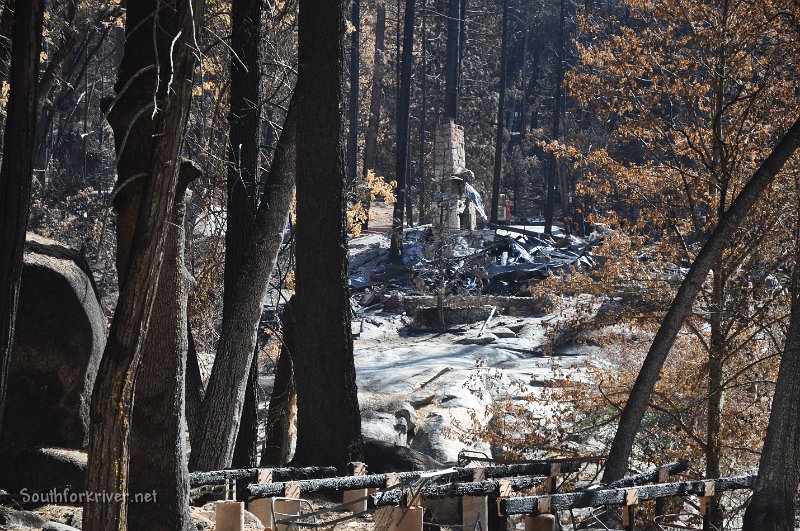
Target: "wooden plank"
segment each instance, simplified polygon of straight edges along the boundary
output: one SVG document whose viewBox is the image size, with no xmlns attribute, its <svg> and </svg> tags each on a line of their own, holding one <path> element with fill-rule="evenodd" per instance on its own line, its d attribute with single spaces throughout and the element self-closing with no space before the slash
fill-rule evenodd
<svg viewBox="0 0 800 531">
<path fill-rule="evenodd" d="M 708 482 L 713 482 L 716 493 L 739 489 L 750 489 L 755 483 L 756 476 L 737 476 L 704 481 L 702 480 L 640 486 L 636 489 L 639 501 L 669 497 L 694 495 L 703 496 L 706 491 Z M 606 505 L 624 505 L 628 489 L 624 488 L 601 489 L 550 495 L 551 510 L 561 510 L 575 508 L 600 507 Z M 503 499 L 500 503 L 502 512 L 509 515 L 520 514 L 539 514 L 539 500 L 549 496 L 532 496 Z"/>
</svg>

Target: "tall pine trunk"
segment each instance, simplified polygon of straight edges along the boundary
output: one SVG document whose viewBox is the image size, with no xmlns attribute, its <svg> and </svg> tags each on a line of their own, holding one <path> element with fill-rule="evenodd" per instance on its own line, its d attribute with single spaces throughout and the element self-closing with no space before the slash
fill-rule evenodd
<svg viewBox="0 0 800 531">
<path fill-rule="evenodd" d="M 2 254 L 0 258 L 0 428 L 2 424 L 19 291 L 21 283 L 24 245 L 30 207 L 33 156 L 36 121 L 37 68 L 42 35 L 43 0 L 17 0 L 14 5 L 9 100 L 6 109 L 2 167 L 0 171 L 0 234 Z M 9 8 L 4 9 L 5 17 Z"/>
<path fill-rule="evenodd" d="M 296 293 L 296 312 L 302 318 L 295 320 L 296 348 L 293 357 L 298 398 L 298 436 L 294 464 L 335 465 L 344 470 L 346 463 L 359 457 L 361 451 L 360 422 L 354 364 L 347 268 L 348 261 L 345 229 L 346 181 L 341 110 L 344 99 L 344 0 L 330 1 L 300 0 L 298 32 L 299 44 L 297 163 Z"/>
<path fill-rule="evenodd" d="M 560 7 L 558 43 L 555 74 L 555 87 L 553 113 L 552 141 L 557 141 L 559 137 L 562 99 L 564 95 L 562 91 L 565 47 L 565 0 L 560 0 Z M 554 215 L 554 200 L 557 168 L 558 162 L 554 154 L 551 154 L 548 169 L 544 214 L 545 221 L 544 232 L 551 235 Z M 563 189 L 561 193 L 567 193 Z"/>
<path fill-rule="evenodd" d="M 383 71 L 385 64 L 385 39 L 386 11 L 384 3 L 380 3 L 377 8 L 377 14 L 375 30 L 375 47 L 373 65 L 373 72 L 370 101 L 370 110 L 367 129 L 365 136 L 363 174 L 365 177 L 370 169 L 374 170 L 376 165 L 377 143 L 383 95 Z"/>
<path fill-rule="evenodd" d="M 404 210 L 406 206 L 406 196 L 411 178 L 409 173 L 410 165 L 410 131 L 409 127 L 410 115 L 411 76 L 413 56 L 413 41 L 415 9 L 414 0 L 406 0 L 405 7 L 403 49 L 400 84 L 398 98 L 396 176 L 397 180 L 396 193 L 396 201 L 394 205 L 393 216 L 392 236 L 390 248 L 390 259 L 392 263 L 399 265 L 402 261 L 402 248 L 404 221 Z"/>
<path fill-rule="evenodd" d="M 422 9 L 421 46 L 420 89 L 421 99 L 419 120 L 420 124 L 419 136 L 418 171 L 419 214 L 418 219 L 420 224 L 424 224 L 428 207 L 428 199 L 426 193 L 425 157 L 427 114 L 427 40 L 426 36 L 427 30 L 427 0 L 423 0 Z"/>
<path fill-rule="evenodd" d="M 490 219 L 491 223 L 497 223 L 498 219 L 499 199 L 500 185 L 502 169 L 503 147 L 505 112 L 508 41 L 508 20 L 509 4 L 508 0 L 503 0 L 503 7 L 502 29 L 501 52 L 501 66 L 499 84 L 499 98 L 497 116 L 493 173 L 492 196 Z"/>
<path fill-rule="evenodd" d="M 358 127 L 358 99 L 360 52 L 360 0 L 352 0 L 352 10 L 351 20 L 354 30 L 351 34 L 350 53 L 350 80 L 348 110 L 347 162 L 347 169 L 348 181 L 351 185 L 355 183 L 357 172 L 357 149 Z"/>
<path fill-rule="evenodd" d="M 261 17 L 263 0 L 233 0 L 231 15 L 232 28 L 231 43 L 231 100 L 229 118 L 229 134 L 230 144 L 228 158 L 225 268 L 223 302 L 223 314 L 232 312 L 234 287 L 239 281 L 239 270 L 246 254 L 258 204 L 258 181 L 260 130 L 260 69 L 259 52 Z M 258 372 L 257 355 L 251 353 L 251 360 L 234 457 L 237 466 L 244 468 L 255 466 L 256 462 L 255 440 L 257 436 L 257 384 Z"/>
</svg>

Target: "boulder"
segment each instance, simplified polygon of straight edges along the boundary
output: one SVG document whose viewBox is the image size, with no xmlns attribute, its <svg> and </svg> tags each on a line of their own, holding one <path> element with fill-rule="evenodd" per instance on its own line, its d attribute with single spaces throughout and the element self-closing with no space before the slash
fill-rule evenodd
<svg viewBox="0 0 800 531">
<path fill-rule="evenodd" d="M 398 446 L 379 440 L 364 438 L 363 447 L 364 461 L 367 465 L 370 473 L 376 474 L 420 470 L 428 470 L 444 468 L 444 465 L 427 455 L 407 447 Z"/>
<path fill-rule="evenodd" d="M 423 423 L 419 424 L 416 429 L 416 436 L 411 444 L 411 448 L 431 457 L 437 461 L 445 464 L 457 462 L 459 452 L 465 448 L 489 454 L 490 448 L 488 444 L 477 441 L 473 443 L 472 448 L 467 448 L 465 444 L 457 440 L 455 435 L 459 430 L 454 427 L 454 419 L 462 426 L 469 426 L 471 421 L 469 410 L 475 408 L 459 407 L 453 407 L 444 412 L 435 411 L 430 413 Z M 453 396 L 460 401 L 461 397 Z"/>
<path fill-rule="evenodd" d="M 498 336 L 492 333 L 485 333 L 479 336 L 468 337 L 462 338 L 457 341 L 458 344 L 471 345 L 486 345 L 495 342 L 498 338 Z"/>
<path fill-rule="evenodd" d="M 7 401 L 0 443 L 0 481 L 5 484 L 9 479 L 8 467 L 13 466 L 20 450 L 31 447 L 44 446 L 82 449 L 88 441 L 89 403 L 94 381 L 105 344 L 105 318 L 90 270 L 80 253 L 61 244 L 29 233 L 27 237 L 13 348 L 9 370 Z"/>
<path fill-rule="evenodd" d="M 362 436 L 366 438 L 383 441 L 392 444 L 405 443 L 406 428 L 402 428 L 402 433 L 400 433 L 398 422 L 398 417 L 392 414 L 388 413 L 366 410 L 361 413 L 362 418 L 361 423 Z"/>
<path fill-rule="evenodd" d="M 0 529 L 28 529 L 32 528 L 39 529 L 47 522 L 34 512 L 16 510 L 5 507 L 0 507 Z"/>
<path fill-rule="evenodd" d="M 26 488 L 31 491 L 44 490 L 55 488 L 61 490 L 68 485 L 72 493 L 84 491 L 85 478 L 87 463 L 87 453 L 79 450 L 62 448 L 42 447 L 35 447 L 23 450 L 19 453 L 16 469 L 16 480 L 19 488 Z"/>
<path fill-rule="evenodd" d="M 42 527 L 42 531 L 79 531 L 78 528 L 73 527 L 59 522 L 51 521 L 47 521 Z"/>
</svg>

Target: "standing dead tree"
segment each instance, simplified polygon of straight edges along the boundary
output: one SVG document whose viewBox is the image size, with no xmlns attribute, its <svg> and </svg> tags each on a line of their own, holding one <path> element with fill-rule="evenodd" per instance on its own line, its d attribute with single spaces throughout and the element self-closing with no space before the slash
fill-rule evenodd
<svg viewBox="0 0 800 531">
<path fill-rule="evenodd" d="M 0 257 L 0 428 L 2 423 L 19 290 L 21 285 L 23 253 L 30 206 L 33 152 L 35 139 L 37 70 L 42 34 L 43 0 L 16 0 L 14 8 L 10 75 L 10 89 L 4 138 L 2 167 L 0 171 L 0 237 L 2 253 Z M 4 17 L 9 9 L 6 5 L 3 11 Z"/>
</svg>

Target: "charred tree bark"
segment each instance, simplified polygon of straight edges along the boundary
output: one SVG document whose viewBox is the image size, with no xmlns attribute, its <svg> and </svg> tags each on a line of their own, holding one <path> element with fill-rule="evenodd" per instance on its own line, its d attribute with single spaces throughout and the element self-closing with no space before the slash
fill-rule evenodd
<svg viewBox="0 0 800 531">
<path fill-rule="evenodd" d="M 110 500 L 88 501 L 84 507 L 83 528 L 89 531 L 127 528 L 127 504 L 130 424 L 134 390 L 157 292 L 168 225 L 172 214 L 178 181 L 180 148 L 183 139 L 191 95 L 191 75 L 194 67 L 193 32 L 199 25 L 204 5 L 201 0 L 154 1 L 129 3 L 127 12 L 125 55 L 120 70 L 118 94 L 129 80 L 133 80 L 121 96 L 109 117 L 113 129 L 119 161 L 116 206 L 118 210 L 118 267 L 121 289 L 106 348 L 100 364 L 91 404 L 91 421 L 88 452 L 87 491 L 119 495 Z M 155 33 L 153 23 L 157 18 L 159 31 Z"/>
<path fill-rule="evenodd" d="M 185 380 L 188 342 L 187 327 L 188 281 L 184 267 L 185 209 L 184 197 L 188 183 L 200 174 L 188 161 L 181 165 L 179 182 L 170 223 L 166 224 L 166 236 L 163 249 L 164 257 L 152 316 L 146 337 L 135 390 L 135 406 L 133 410 L 130 440 L 130 492 L 135 493 L 158 493 L 153 503 L 135 503 L 130 506 L 128 526 L 132 529 L 190 530 L 192 526 L 189 510 L 189 481 L 185 442 Z"/>
<path fill-rule="evenodd" d="M 363 173 L 365 177 L 370 169 L 375 169 L 378 133 L 383 95 L 383 71 L 385 64 L 385 36 L 386 14 L 385 3 L 380 3 L 377 8 L 377 14 L 375 32 L 375 45 L 369 119 L 365 139 Z"/>
<path fill-rule="evenodd" d="M 342 140 L 343 126 L 339 110 L 344 100 L 343 82 L 344 64 L 344 0 L 322 2 L 300 0 L 298 33 L 299 41 L 297 177 L 296 310 L 303 318 L 296 321 L 296 351 L 293 358 L 298 396 L 298 438 L 294 462 L 344 467 L 347 462 L 356 460 L 361 452 L 360 423 L 353 353 L 347 273 L 347 253 L 345 229 L 346 181 Z"/>
<path fill-rule="evenodd" d="M 248 375 L 239 431 L 238 431 L 231 465 L 235 468 L 245 468 L 257 466 L 258 458 L 257 448 L 258 428 L 258 395 L 259 391 L 258 374 L 258 347 L 255 348 Z"/>
<path fill-rule="evenodd" d="M 557 56 L 555 76 L 555 91 L 554 96 L 553 119 L 552 140 L 555 141 L 559 140 L 560 128 L 561 109 L 563 94 L 563 77 L 565 45 L 565 0 L 560 0 L 559 32 Z M 547 180 L 544 215 L 545 220 L 544 231 L 547 234 L 552 234 L 555 187 L 558 162 L 554 153 L 550 157 L 550 161 Z"/>
<path fill-rule="evenodd" d="M 461 32 L 460 21 L 462 16 L 461 9 L 461 0 L 448 0 L 448 8 L 445 73 L 445 95 L 444 114 L 445 118 L 457 119 L 458 98 L 459 90 L 458 84 L 459 80 L 460 46 L 460 40 Z"/>
<path fill-rule="evenodd" d="M 787 333 L 763 449 L 761 455 L 758 474 L 751 501 L 745 512 L 743 531 L 793 531 L 795 527 L 795 505 L 800 473 L 800 410 L 797 406 L 797 398 L 800 394 L 800 238 L 795 248 L 795 263 L 792 281 L 792 304 L 789 328 Z"/>
<path fill-rule="evenodd" d="M 14 11 L 11 0 L 5 0 L 0 8 L 0 83 L 9 79 L 11 69 L 12 37 Z"/>
<path fill-rule="evenodd" d="M 419 142 L 418 169 L 419 213 L 418 219 L 420 224 L 424 224 L 428 205 L 428 200 L 426 192 L 425 156 L 426 134 L 427 106 L 427 40 L 426 36 L 427 30 L 427 0 L 423 0 L 422 9 L 421 46 L 420 89 L 421 96 L 420 113 L 419 121 L 420 121 Z"/>
<path fill-rule="evenodd" d="M 358 127 L 358 97 L 360 53 L 360 0 L 352 0 L 352 13 L 351 22 L 355 28 L 350 37 L 350 86 L 348 112 L 347 165 L 348 181 L 352 186 L 355 182 L 357 173 L 357 149 Z"/>
<path fill-rule="evenodd" d="M 396 176 L 397 180 L 396 193 L 396 202 L 394 202 L 392 236 L 390 248 L 390 261 L 394 264 L 401 264 L 404 221 L 404 208 L 406 208 L 406 198 L 407 188 L 411 177 L 409 173 L 410 145 L 410 132 L 409 128 L 410 114 L 411 75 L 413 56 L 413 36 L 415 9 L 414 0 L 406 0 L 405 7 L 403 45 L 403 51 L 400 84 L 398 98 Z"/>
<path fill-rule="evenodd" d="M 276 150 L 264 196 L 257 211 L 246 255 L 241 265 L 237 283 L 225 288 L 232 290 L 230 311 L 223 314 L 222 328 L 215 361 L 206 391 L 203 420 L 199 439 L 191 454 L 189 463 L 191 470 L 210 470 L 227 468 L 231 463 L 242 410 L 253 353 L 256 345 L 257 329 L 262 313 L 262 304 L 283 238 L 295 187 L 295 130 L 296 92 L 292 99 Z"/>
<path fill-rule="evenodd" d="M 604 484 L 620 479 L 624 476 L 631 451 L 654 386 L 675 339 L 692 307 L 693 303 L 711 268 L 721 255 L 731 237 L 765 189 L 773 180 L 800 145 L 800 118 L 794 123 L 747 183 L 722 217 L 714 231 L 702 248 L 684 279 L 657 333 L 641 368 L 622 414 L 610 451 L 603 478 Z"/>
<path fill-rule="evenodd" d="M 225 240 L 225 260 L 223 306 L 223 313 L 230 308 L 233 289 L 229 289 L 237 283 L 240 269 L 246 253 L 258 203 L 258 191 L 256 183 L 259 158 L 259 124 L 260 112 L 259 81 L 259 35 L 263 0 L 233 0 L 231 15 L 232 25 L 230 71 L 231 83 L 229 123 L 229 140 L 227 187 L 228 195 Z"/>
<path fill-rule="evenodd" d="M 282 316 L 282 346 L 277 363 L 274 385 L 268 410 L 267 416 L 265 440 L 261 455 L 260 466 L 264 467 L 272 465 L 284 465 L 290 460 L 291 439 L 294 428 L 294 421 L 296 409 L 296 396 L 293 371 L 292 356 L 295 344 L 293 299 L 289 299 Z"/>
<path fill-rule="evenodd" d="M 196 348 L 190 326 L 187 325 L 187 355 L 186 370 L 185 413 L 189 435 L 190 446 L 194 447 L 199 440 L 199 432 L 202 421 L 202 407 L 205 389 L 203 383 Z"/>
<path fill-rule="evenodd" d="M 18 299 L 22 275 L 23 252 L 30 208 L 33 155 L 37 112 L 36 107 L 37 68 L 41 46 L 44 2 L 40 0 L 17 0 L 14 4 L 12 44 L 10 75 L 10 90 L 4 134 L 2 167 L 0 171 L 0 237 L 2 253 L 0 257 L 0 428 L 2 423 Z M 3 14 L 9 10 L 7 5 Z"/>
<path fill-rule="evenodd" d="M 509 1 L 503 0 L 503 6 L 501 52 L 501 66 L 499 84 L 499 96 L 496 131 L 494 160 L 491 209 L 490 216 L 490 222 L 497 223 L 498 217 L 500 185 L 502 168 L 505 111 L 508 43 L 508 23 Z"/>
</svg>

